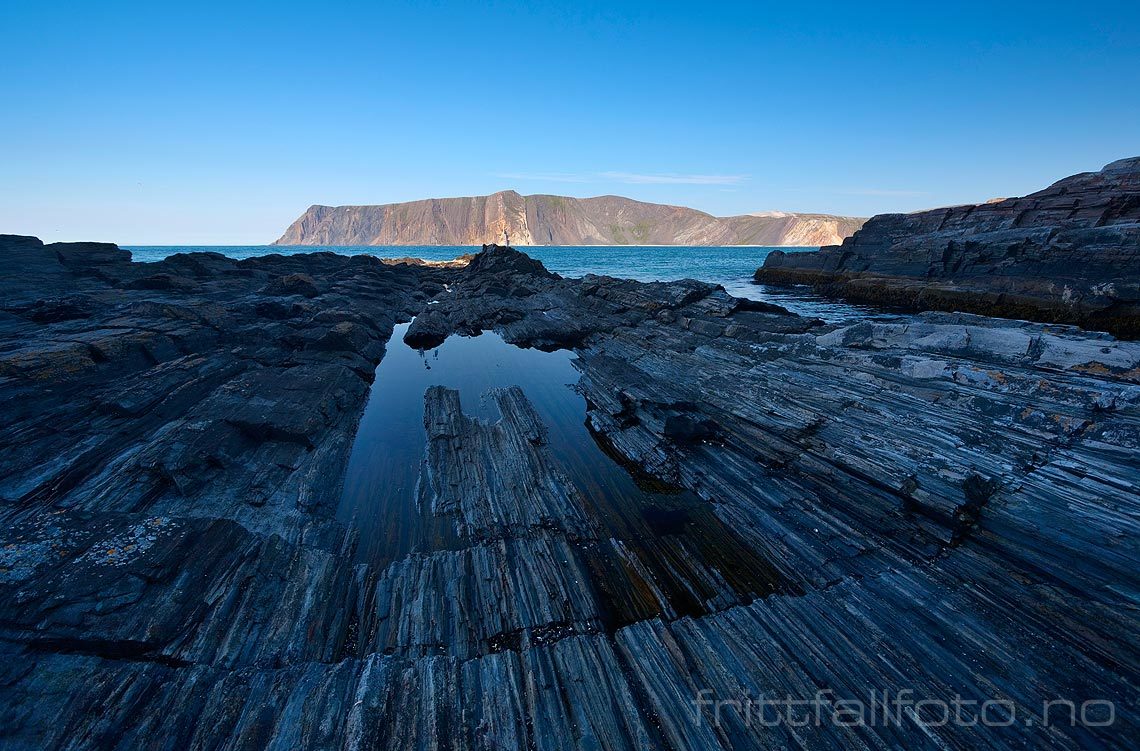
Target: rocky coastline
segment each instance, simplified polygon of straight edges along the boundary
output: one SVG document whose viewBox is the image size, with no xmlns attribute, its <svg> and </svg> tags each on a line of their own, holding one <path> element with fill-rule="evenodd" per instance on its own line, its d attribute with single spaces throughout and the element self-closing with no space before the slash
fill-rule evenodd
<svg viewBox="0 0 1140 751">
<path fill-rule="evenodd" d="M 234 260 L 203 252 L 140 265 L 112 244 L 43 244 L 33 237 L 0 236 L 5 278 L 0 288 L 0 514 L 0 746 L 7 748 L 316 748 L 471 749 L 1006 748 L 1016 745 L 1129 748 L 1138 734 L 1140 533 L 1140 344 L 1068 327 L 933 311 L 889 322 L 823 323 L 698 282 L 646 283 L 603 277 L 564 280 L 513 249 L 488 246 L 464 265 L 434 266 L 319 253 Z M 357 531 L 334 516 L 346 460 L 378 365 L 390 346 L 430 347 L 487 329 L 520 347 L 574 350 L 590 429 L 612 454 L 654 482 L 688 493 L 692 501 L 649 527 L 641 510 L 605 508 L 566 480 L 528 395 L 510 387 L 491 393 L 503 418 L 492 424 L 469 417 L 454 390 L 425 392 L 425 446 L 410 553 L 380 567 L 356 561 Z M 762 723 L 740 708 L 747 698 L 867 700 L 869 691 L 939 701 L 1000 702 L 1001 722 L 941 723 L 912 706 L 888 724 Z M 1046 716 L 1053 699 L 1093 708 L 1080 723 Z M 403 342 L 389 342 L 395 323 L 412 320 Z"/>
<path fill-rule="evenodd" d="M 808 253 L 773 252 L 754 276 L 757 282 L 776 285 L 810 285 L 816 293 L 853 302 L 910 310 L 964 311 L 986 315 L 1075 325 L 1129 339 L 1140 339 L 1140 157 L 1118 160 L 1095 172 L 1073 175 L 1029 196 L 906 214 L 877 215 L 842 243 Z"/>
</svg>

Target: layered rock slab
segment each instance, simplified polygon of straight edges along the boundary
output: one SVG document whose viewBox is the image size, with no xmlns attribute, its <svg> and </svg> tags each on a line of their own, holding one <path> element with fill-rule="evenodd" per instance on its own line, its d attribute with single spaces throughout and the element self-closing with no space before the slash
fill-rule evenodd
<svg viewBox="0 0 1140 751">
<path fill-rule="evenodd" d="M 494 249 L 466 271 L 374 270 L 365 262 L 321 256 L 237 264 L 207 255 L 174 259 L 159 268 L 196 286 L 153 279 L 157 270 L 94 262 L 61 272 L 101 302 L 130 299 L 129 324 L 75 318 L 89 303 L 38 301 L 24 289 L 7 308 L 3 392 L 16 440 L 6 454 L 2 652 L 5 744 L 19 748 L 184 745 L 188 747 L 713 748 L 815 747 L 1002 748 L 1024 743 L 1127 748 L 1135 735 L 1137 543 L 1138 351 L 1134 345 L 1070 330 L 956 314 L 826 327 L 696 282 L 651 285 L 601 278 L 562 281 L 508 250 Z M 620 512 L 565 484 L 533 411 L 513 389 L 497 394 L 502 420 L 488 424 L 468 417 L 448 391 L 430 391 L 415 549 L 381 569 L 352 563 L 352 532 L 331 519 L 330 509 L 364 388 L 385 337 L 385 321 L 422 309 L 429 296 L 439 300 L 408 330 L 411 338 L 494 329 L 520 345 L 576 347 L 591 427 L 609 451 L 660 484 L 683 487 L 699 529 L 688 537 L 619 523 Z M 925 725 L 911 712 L 890 726 L 761 726 L 697 700 L 741 701 L 755 696 L 861 698 L 867 687 L 924 698 L 1010 701 L 1020 722 L 1000 727 Z M 1042 699 L 1115 701 L 1115 725 L 1043 724 Z M 744 581 L 710 552 L 728 547 L 751 556 Z M 701 572 L 703 590 L 682 606 L 681 591 Z M 270 282 L 305 273 L 310 284 Z"/>
<path fill-rule="evenodd" d="M 849 696 L 860 686 L 933 695 L 1009 699 L 1026 725 L 982 732 L 960 726 L 932 730 L 911 718 L 895 729 L 817 731 L 843 745 L 873 744 L 895 736 L 903 745 L 1004 746 L 1037 736 L 1057 745 L 1118 744 L 1136 729 L 1129 719 L 1115 729 L 1040 727 L 1044 700 L 1133 702 L 1136 694 L 1135 615 L 1137 536 L 1138 347 L 1071 329 L 946 314 L 827 327 L 738 303 L 714 288 L 686 282 L 650 298 L 647 286 L 590 278 L 574 286 L 523 280 L 522 272 L 493 291 L 469 279 L 483 294 L 438 315 L 431 327 L 442 332 L 493 326 L 511 341 L 538 346 L 574 339 L 592 426 L 617 452 L 659 478 L 694 490 L 800 593 L 774 594 L 747 605 L 651 627 L 652 620 L 617 631 L 618 641 L 673 747 L 768 747 L 770 729 L 737 724 L 731 732 L 715 726 L 711 707 L 696 724 L 680 720 L 701 688 L 730 703 L 761 692 L 805 700 L 824 688 Z M 734 619 L 780 612 L 771 626 L 742 625 L 717 637 L 720 648 L 703 644 Z M 772 663 L 754 662 L 783 638 L 789 650 Z M 793 661 L 803 665 L 804 676 L 793 680 L 786 670 Z M 883 657 L 884 644 L 901 640 L 900 651 Z M 793 732 L 775 745 L 799 742 Z M 811 644 L 809 657 L 791 658 Z"/>
<path fill-rule="evenodd" d="M 1099 171 L 1071 176 L 1029 196 L 913 213 L 877 215 L 840 245 L 827 246 L 813 253 L 772 252 L 754 278 L 764 284 L 810 285 L 819 293 L 857 302 L 914 310 L 959 311 L 1077 325 L 1131 339 L 1140 338 L 1140 157 L 1113 162 Z"/>
</svg>

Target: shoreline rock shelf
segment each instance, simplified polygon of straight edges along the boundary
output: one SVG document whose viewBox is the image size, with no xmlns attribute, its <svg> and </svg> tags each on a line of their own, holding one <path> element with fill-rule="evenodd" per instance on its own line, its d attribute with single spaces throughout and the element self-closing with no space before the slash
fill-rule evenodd
<svg viewBox="0 0 1140 751">
<path fill-rule="evenodd" d="M 755 275 L 756 282 L 775 285 L 809 285 L 819 294 L 853 302 L 913 310 L 959 311 L 1054 323 L 1074 324 L 1130 339 L 1140 339 L 1140 157 L 1115 161 L 1097 172 L 1077 174 L 1029 196 L 913 213 L 877 215 L 841 244 L 806 253 L 772 252 Z"/>
<path fill-rule="evenodd" d="M 0 570 L 0 745 L 11 747 L 702 749 L 805 747 L 1005 748 L 1014 745 L 1129 748 L 1137 736 L 1140 441 L 1140 345 L 1070 328 L 945 313 L 827 326 L 695 281 L 647 284 L 609 278 L 561 279 L 520 253 L 492 245 L 463 268 L 395 264 L 323 253 L 232 261 L 214 253 L 138 265 L 112 245 L 55 246 L 0 236 L 10 273 L 0 294 L 0 401 L 3 405 Z M 407 553 L 377 566 L 354 559 L 357 532 L 334 518 L 340 482 L 373 375 L 395 323 L 414 318 L 405 340 L 422 346 L 492 328 L 516 346 L 574 349 L 589 425 L 602 447 L 653 483 L 679 491 L 668 509 L 606 507 L 567 480 L 537 412 L 517 387 L 494 391 L 501 418 L 492 424 L 465 415 L 456 392 L 434 387 L 425 394 L 425 455 Z M 871 691 L 938 701 L 999 700 L 1018 720 L 1006 726 L 923 725 L 913 710 L 894 723 L 848 727 L 836 722 L 770 726 L 699 699 L 867 699 Z M 1044 722 L 1043 701 L 1113 702 L 1114 724 Z"/>
</svg>

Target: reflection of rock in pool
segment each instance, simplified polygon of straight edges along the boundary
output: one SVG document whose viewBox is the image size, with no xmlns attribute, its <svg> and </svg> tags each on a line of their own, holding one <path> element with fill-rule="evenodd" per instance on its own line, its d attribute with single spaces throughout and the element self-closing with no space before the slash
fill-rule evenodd
<svg viewBox="0 0 1140 751">
<path fill-rule="evenodd" d="M 664 508 L 654 505 L 642 507 L 642 513 L 647 522 L 656 534 L 663 535 L 671 535 L 684 533 L 686 526 L 692 521 L 689 515 L 685 510 Z"/>
<path fill-rule="evenodd" d="M 350 459 L 339 515 L 361 530 L 360 559 L 388 569 L 381 575 L 376 595 L 404 602 L 384 619 L 422 630 L 415 609 L 430 623 L 435 608 L 463 607 L 472 633 L 446 635 L 475 654 L 507 638 L 479 631 L 504 617 L 517 628 L 546 628 L 548 617 L 582 632 L 615 628 L 649 617 L 704 613 L 786 589 L 777 573 L 717 518 L 708 503 L 633 466 L 587 426 L 585 400 L 569 386 L 577 379 L 570 352 L 519 349 L 490 332 L 472 338 L 452 337 L 428 356 L 402 345 L 402 325 L 395 330 L 375 382 Z M 377 637 L 379 650 L 393 647 L 398 635 L 386 631 Z M 436 589 L 448 581 L 460 591 L 446 596 Z M 491 582 L 477 571 L 500 571 Z M 493 583 L 511 592 L 484 590 Z M 503 612 L 503 598 L 516 603 Z M 418 363 L 437 365 L 428 371 Z"/>
</svg>

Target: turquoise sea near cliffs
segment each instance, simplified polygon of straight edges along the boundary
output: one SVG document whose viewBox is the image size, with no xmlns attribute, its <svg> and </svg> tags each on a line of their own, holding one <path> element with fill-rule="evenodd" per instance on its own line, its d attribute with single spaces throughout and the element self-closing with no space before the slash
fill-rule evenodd
<svg viewBox="0 0 1140 751">
<path fill-rule="evenodd" d="M 798 252 L 816 250 L 808 247 L 784 248 L 751 246 L 711 247 L 655 246 L 534 246 L 518 248 L 544 263 L 549 269 L 563 276 L 572 277 L 594 274 L 653 281 L 693 278 L 723 285 L 728 292 L 737 296 L 774 302 L 801 314 L 836 321 L 852 317 L 866 317 L 868 311 L 855 306 L 824 300 L 805 290 L 783 290 L 752 284 L 752 275 L 772 251 Z M 412 257 L 432 261 L 443 261 L 479 251 L 479 246 L 125 246 L 139 262 L 155 262 L 175 253 L 196 252 L 218 252 L 236 260 L 275 253 L 286 254 L 321 252 L 333 252 L 348 255 L 369 254 L 384 258 Z"/>
</svg>

